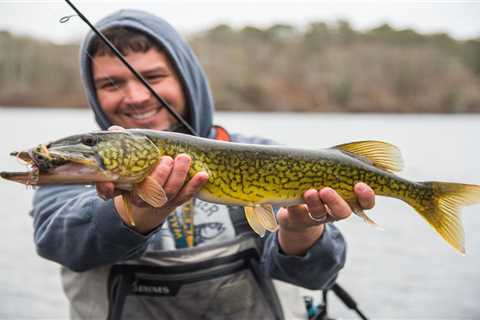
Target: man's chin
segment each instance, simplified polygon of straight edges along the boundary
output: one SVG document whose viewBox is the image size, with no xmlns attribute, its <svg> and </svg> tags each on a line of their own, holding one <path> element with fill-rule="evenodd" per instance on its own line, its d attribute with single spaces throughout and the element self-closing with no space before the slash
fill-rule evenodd
<svg viewBox="0 0 480 320">
<path fill-rule="evenodd" d="M 115 119 L 111 119 L 114 124 L 121 126 L 125 128 L 139 128 L 157 130 L 169 130 L 170 128 L 175 126 L 169 118 L 163 112 L 159 112 L 152 116 L 147 118 L 141 119 L 136 119 L 129 115 L 123 114 Z"/>
<path fill-rule="evenodd" d="M 138 128 L 156 130 L 162 131 L 164 130 L 168 130 L 169 128 L 168 124 L 160 123 L 156 123 L 155 121 L 151 121 L 149 122 L 134 122 L 130 123 L 132 124 L 131 128 Z"/>
<path fill-rule="evenodd" d="M 114 124 L 116 124 L 126 128 L 136 128 L 151 129 L 155 129 L 158 127 L 157 122 L 154 118 L 144 119 L 136 119 L 125 115 L 126 116 L 122 116 L 122 119 L 118 119 L 121 120 Z"/>
</svg>

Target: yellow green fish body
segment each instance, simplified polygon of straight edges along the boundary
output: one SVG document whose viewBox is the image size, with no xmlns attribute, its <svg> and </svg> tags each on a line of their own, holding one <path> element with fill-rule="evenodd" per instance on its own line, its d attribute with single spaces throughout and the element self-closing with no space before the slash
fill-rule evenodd
<svg viewBox="0 0 480 320">
<path fill-rule="evenodd" d="M 71 183 L 87 183 L 87 175 L 91 183 L 99 181 L 112 181 L 121 189 L 138 191 L 148 203 L 161 206 L 163 194 L 156 192 L 161 186 L 152 186 L 146 178 L 163 154 L 174 157 L 181 153 L 188 154 L 192 160 L 189 176 L 201 171 L 208 172 L 209 179 L 197 196 L 203 200 L 230 205 L 240 205 L 246 207 L 247 219 L 254 230 L 261 234 L 267 229 L 273 231 L 277 226 L 271 206 L 286 206 L 302 203 L 303 193 L 309 189 L 333 188 L 351 205 L 352 209 L 369 223 L 373 223 L 356 204 L 353 188 L 357 182 L 365 182 L 379 195 L 400 199 L 412 206 L 450 245 L 464 253 L 464 238 L 459 213 L 460 207 L 480 202 L 480 186 L 437 182 L 411 182 L 392 173 L 403 168 L 399 149 L 389 144 L 377 141 L 356 142 L 320 150 L 308 150 L 278 146 L 254 145 L 219 141 L 170 132 L 131 129 L 123 131 L 102 131 L 69 137 L 25 151 L 14 154 L 32 164 L 36 172 L 33 179 L 24 173 L 1 173 L 2 177 L 28 184 Z M 64 168 L 62 179 L 56 171 L 69 165 L 74 167 L 73 171 L 84 170 L 83 176 Z M 151 200 L 148 193 L 158 193 L 156 200 Z"/>
</svg>

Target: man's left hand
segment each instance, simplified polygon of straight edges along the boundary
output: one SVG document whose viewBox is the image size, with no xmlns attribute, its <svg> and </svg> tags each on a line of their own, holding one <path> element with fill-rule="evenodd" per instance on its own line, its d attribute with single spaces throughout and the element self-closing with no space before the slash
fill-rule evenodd
<svg viewBox="0 0 480 320">
<path fill-rule="evenodd" d="M 307 190 L 304 194 L 304 198 L 305 204 L 292 206 L 280 209 L 277 215 L 280 227 L 278 233 L 279 244 L 286 255 L 292 255 L 303 256 L 314 243 L 322 236 L 324 229 L 324 223 L 346 219 L 351 215 L 352 209 L 346 201 L 336 192 L 332 189 L 327 187 L 320 190 Z M 359 182 L 354 186 L 354 190 L 358 204 L 361 209 L 369 209 L 373 208 L 375 201 L 375 195 L 373 190 L 365 183 Z"/>
</svg>

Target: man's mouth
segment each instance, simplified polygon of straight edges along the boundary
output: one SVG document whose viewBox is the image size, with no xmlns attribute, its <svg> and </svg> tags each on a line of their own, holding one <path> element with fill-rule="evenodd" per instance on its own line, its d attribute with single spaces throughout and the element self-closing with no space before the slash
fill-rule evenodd
<svg viewBox="0 0 480 320">
<path fill-rule="evenodd" d="M 149 118 L 157 114 L 161 109 L 160 107 L 159 107 L 154 108 L 154 109 L 146 111 L 139 111 L 135 110 L 123 113 L 127 116 L 136 120 L 144 120 Z"/>
</svg>

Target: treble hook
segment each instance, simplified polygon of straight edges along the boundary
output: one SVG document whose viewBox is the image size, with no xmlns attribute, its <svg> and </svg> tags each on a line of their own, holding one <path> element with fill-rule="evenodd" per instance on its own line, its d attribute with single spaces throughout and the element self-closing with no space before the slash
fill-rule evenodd
<svg viewBox="0 0 480 320">
<path fill-rule="evenodd" d="M 73 14 L 71 15 L 65 16 L 59 19 L 59 23 L 65 23 L 69 21 L 72 17 L 79 16 L 75 14 Z"/>
</svg>

